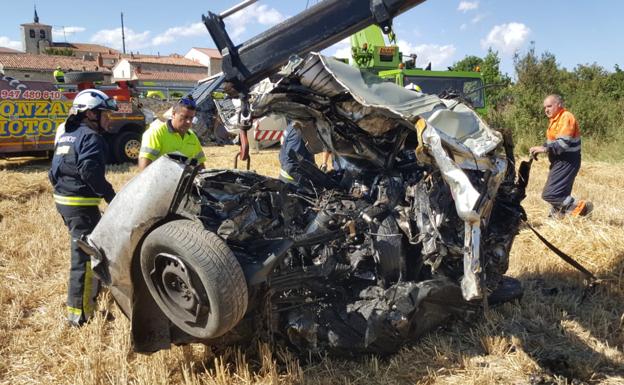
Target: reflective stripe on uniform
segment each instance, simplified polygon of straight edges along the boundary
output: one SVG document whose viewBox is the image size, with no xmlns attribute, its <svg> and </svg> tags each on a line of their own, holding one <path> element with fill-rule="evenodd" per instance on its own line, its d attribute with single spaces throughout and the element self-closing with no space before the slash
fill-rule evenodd
<svg viewBox="0 0 624 385">
<path fill-rule="evenodd" d="M 286 178 L 285 179 L 290 181 L 294 181 L 294 178 L 289 175 L 285 170 L 281 169 L 280 170 L 280 177 Z"/>
<path fill-rule="evenodd" d="M 551 144 L 556 143 L 562 148 L 564 152 L 575 152 L 580 151 L 581 147 L 581 138 L 572 138 L 568 136 L 561 136 L 553 140 L 548 140 L 546 144 Z"/>
<path fill-rule="evenodd" d="M 91 263 L 89 260 L 86 265 L 84 281 L 83 302 L 84 319 L 87 320 L 92 316 L 95 308 L 95 297 L 97 296 L 99 289 L 99 283 L 96 278 L 91 267 Z"/>
<path fill-rule="evenodd" d="M 142 138 L 142 143 L 139 156 L 154 161 L 161 155 L 178 152 L 187 158 L 192 159 L 197 159 L 202 163 L 205 159 L 203 152 L 199 157 L 197 156 L 202 150 L 201 144 L 195 133 L 190 129 L 186 134 L 182 135 L 174 130 L 168 121 L 161 125 L 154 125 L 144 132 Z"/>
<path fill-rule="evenodd" d="M 150 154 L 154 156 L 158 156 L 160 154 L 159 150 L 153 149 L 149 147 L 145 146 L 143 146 L 140 148 L 140 152 Z"/>
<path fill-rule="evenodd" d="M 53 194 L 54 199 L 55 203 L 60 205 L 71 206 L 98 206 L 103 198 L 95 197 L 88 197 L 64 196 Z"/>
<path fill-rule="evenodd" d="M 82 310 L 80 309 L 69 306 L 67 306 L 67 320 L 76 324 L 80 324 L 82 315 Z"/>
</svg>

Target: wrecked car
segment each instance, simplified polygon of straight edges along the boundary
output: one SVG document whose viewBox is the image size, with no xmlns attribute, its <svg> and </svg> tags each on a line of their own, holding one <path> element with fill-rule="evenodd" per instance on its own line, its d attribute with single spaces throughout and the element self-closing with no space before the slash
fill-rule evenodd
<svg viewBox="0 0 624 385">
<path fill-rule="evenodd" d="M 522 293 L 518 282 L 504 275 L 508 267 L 510 250 L 523 214 L 524 184 L 517 182 L 512 145 L 501 133 L 488 127 L 474 111 L 461 102 L 413 92 L 330 58 L 312 52 L 304 58 L 293 56 L 274 85 L 249 99 L 252 119 L 276 113 L 292 120 L 313 152 L 328 150 L 343 160 L 344 168 L 326 174 L 304 159 L 298 164 L 306 182 L 299 186 L 244 170 L 200 170 L 182 158 L 162 157 L 128 183 L 114 199 L 83 247 L 92 255 L 92 267 L 108 286 L 119 306 L 132 322 L 133 347 L 139 351 L 153 351 L 169 347 L 171 343 L 201 342 L 213 345 L 245 343 L 258 336 L 285 344 L 300 352 L 330 352 L 340 354 L 391 353 L 452 317 L 478 312 L 482 305 L 516 298 Z"/>
</svg>

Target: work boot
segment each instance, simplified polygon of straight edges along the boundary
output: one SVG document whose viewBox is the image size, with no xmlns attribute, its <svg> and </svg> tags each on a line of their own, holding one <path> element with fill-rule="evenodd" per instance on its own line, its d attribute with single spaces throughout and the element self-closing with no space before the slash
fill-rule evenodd
<svg viewBox="0 0 624 385">
<path fill-rule="evenodd" d="M 69 316 L 66 320 L 67 325 L 72 328 L 79 328 L 83 326 L 86 322 L 87 321 L 83 318 L 85 317 L 81 317 L 77 320 L 70 317 Z"/>
<path fill-rule="evenodd" d="M 565 212 L 560 208 L 556 208 L 558 207 L 551 206 L 550 210 L 548 214 L 548 218 L 555 219 L 563 219 L 565 216 Z"/>
<path fill-rule="evenodd" d="M 577 204 L 574 208 L 570 213 L 570 215 L 575 216 L 586 216 L 590 214 L 593 210 L 593 205 L 591 201 L 581 200 L 579 200 Z"/>
</svg>

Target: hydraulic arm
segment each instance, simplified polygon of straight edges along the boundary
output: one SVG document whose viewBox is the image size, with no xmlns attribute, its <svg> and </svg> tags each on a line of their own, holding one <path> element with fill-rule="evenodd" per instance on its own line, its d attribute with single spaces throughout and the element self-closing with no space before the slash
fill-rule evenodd
<svg viewBox="0 0 624 385">
<path fill-rule="evenodd" d="M 247 1 L 236 7 L 219 15 L 209 12 L 207 16 L 203 16 L 203 21 L 223 57 L 222 67 L 226 81 L 230 82 L 237 91 L 245 94 L 249 87 L 277 71 L 294 54 L 301 56 L 311 51 L 318 51 L 328 47 L 373 23 L 378 24 L 386 34 L 390 30 L 392 18 L 425 1 L 426 0 L 325 0 L 239 45 L 235 46 L 225 29 L 224 18 L 256 1 Z"/>
</svg>

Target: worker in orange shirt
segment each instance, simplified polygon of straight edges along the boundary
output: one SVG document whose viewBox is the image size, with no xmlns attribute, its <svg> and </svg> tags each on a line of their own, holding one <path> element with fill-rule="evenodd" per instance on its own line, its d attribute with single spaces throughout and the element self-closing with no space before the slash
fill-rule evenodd
<svg viewBox="0 0 624 385">
<path fill-rule="evenodd" d="M 549 120 L 546 143 L 542 146 L 534 146 L 529 149 L 532 158 L 541 153 L 547 153 L 550 163 L 550 167 L 548 177 L 541 197 L 552 206 L 550 216 L 560 218 L 568 214 L 575 216 L 583 216 L 592 211 L 592 204 L 588 201 L 575 199 L 571 196 L 574 181 L 581 165 L 581 137 L 578 123 L 573 114 L 564 108 L 562 96 L 553 94 L 546 97 L 543 104 L 545 113 Z"/>
</svg>

